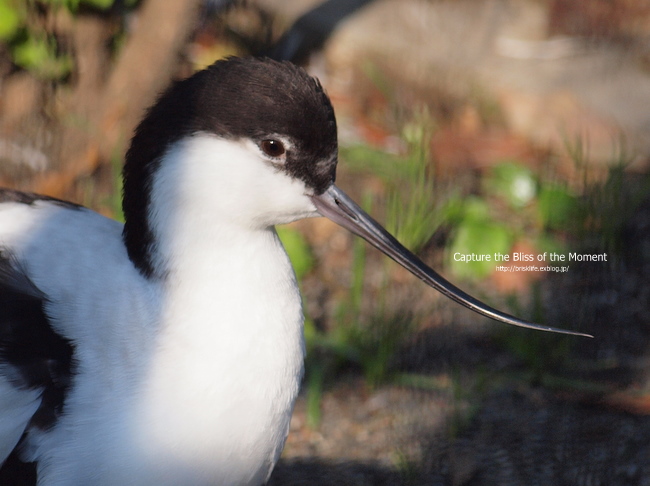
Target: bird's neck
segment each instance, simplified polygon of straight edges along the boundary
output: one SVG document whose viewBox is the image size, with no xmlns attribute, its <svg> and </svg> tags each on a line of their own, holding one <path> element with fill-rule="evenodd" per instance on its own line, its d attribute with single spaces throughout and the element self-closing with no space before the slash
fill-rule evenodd
<svg viewBox="0 0 650 486">
<path fill-rule="evenodd" d="M 194 326 L 199 333 L 197 346 L 209 342 L 209 348 L 225 344 L 231 351 L 233 345 L 249 348 L 258 336 L 268 336 L 266 343 L 287 332 L 296 332 L 285 327 L 295 325 L 302 319 L 301 302 L 293 269 L 274 228 L 248 229 L 222 224 L 203 225 L 187 220 L 186 224 L 201 229 L 197 231 L 182 228 L 160 240 L 156 258 L 163 271 L 162 285 L 164 296 L 163 323 L 173 332 L 177 327 L 187 340 L 188 326 Z"/>
<path fill-rule="evenodd" d="M 168 258 L 163 293 L 162 324 L 150 365 L 146 391 L 142 399 L 138 422 L 146 449 L 154 461 L 161 457 L 189 464 L 196 470 L 246 471 L 252 453 L 261 455 L 258 464 L 270 465 L 269 460 L 276 460 L 284 443 L 293 406 L 302 376 L 304 353 L 301 301 L 292 268 L 273 228 L 246 233 L 214 225 L 206 233 L 214 235 L 189 235 L 179 232 L 161 253 Z M 264 481 L 267 470 L 250 473 Z"/>
</svg>

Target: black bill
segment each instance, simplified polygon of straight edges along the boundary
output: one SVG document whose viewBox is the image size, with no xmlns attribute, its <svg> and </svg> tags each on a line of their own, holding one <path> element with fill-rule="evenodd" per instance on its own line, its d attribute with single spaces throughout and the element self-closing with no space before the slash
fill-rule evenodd
<svg viewBox="0 0 650 486">
<path fill-rule="evenodd" d="M 400 243 L 378 223 L 373 219 L 342 191 L 333 185 L 320 196 L 312 196 L 312 200 L 321 215 L 326 217 L 364 239 L 429 285 L 449 298 L 474 311 L 489 318 L 509 324 L 526 328 L 587 337 L 594 337 L 587 334 L 534 324 L 499 311 L 487 305 L 464 292 L 443 278 Z"/>
</svg>

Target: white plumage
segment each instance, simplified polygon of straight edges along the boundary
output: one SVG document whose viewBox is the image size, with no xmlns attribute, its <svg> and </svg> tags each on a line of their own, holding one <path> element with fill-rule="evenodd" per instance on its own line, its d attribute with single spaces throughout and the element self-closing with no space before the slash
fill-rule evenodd
<svg viewBox="0 0 650 486">
<path fill-rule="evenodd" d="M 26 275 L 50 300 L 47 311 L 58 334 L 74 337 L 79 367 L 62 416 L 54 430 L 30 435 L 28 459 L 39 461 L 43 484 L 190 484 L 215 484 L 214 477 L 222 477 L 220 484 L 259 484 L 266 480 L 281 451 L 286 437 L 292 408 L 301 381 L 303 355 L 301 299 L 289 260 L 272 226 L 316 212 L 303 183 L 276 172 L 253 144 L 221 140 L 213 135 L 199 134 L 171 146 L 154 181 L 152 205 L 158 260 L 170 277 L 163 282 L 144 279 L 133 266 L 122 243 L 121 225 L 88 210 L 71 208 L 49 201 L 37 201 L 33 204 L 5 203 L 0 208 L 0 247 L 8 248 L 25 266 Z M 1 416 L 13 425 L 19 417 L 25 426 L 34 410 L 34 390 L 27 390 L 13 398 L 15 414 Z M 21 434 L 6 434 L 7 441 L 15 443 Z M 244 199 L 235 197 L 243 190 L 254 197 Z M 11 451 L 11 443 L 1 450 Z"/>
</svg>

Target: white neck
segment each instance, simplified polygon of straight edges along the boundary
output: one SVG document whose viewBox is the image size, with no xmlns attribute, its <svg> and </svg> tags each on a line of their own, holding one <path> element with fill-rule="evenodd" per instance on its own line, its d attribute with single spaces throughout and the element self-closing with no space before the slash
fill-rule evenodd
<svg viewBox="0 0 650 486">
<path fill-rule="evenodd" d="M 157 179 L 159 199 L 152 198 L 157 246 L 157 264 L 164 267 L 162 322 L 146 383 L 148 387 L 141 401 L 138 420 L 142 446 L 157 470 L 168 475 L 161 484 L 188 484 L 188 477 L 174 477 L 174 471 L 190 471 L 197 484 L 214 473 L 237 484 L 247 484 L 236 478 L 247 477 L 253 482 L 262 482 L 279 456 L 288 432 L 289 421 L 302 376 L 304 353 L 301 300 L 292 267 L 273 227 L 249 223 L 233 214 L 237 207 L 211 203 L 210 197 L 225 198 L 231 191 L 227 186 L 233 179 L 212 177 L 212 187 L 184 190 L 183 180 L 193 180 L 184 160 L 180 167 L 167 163 L 167 171 Z"/>
</svg>

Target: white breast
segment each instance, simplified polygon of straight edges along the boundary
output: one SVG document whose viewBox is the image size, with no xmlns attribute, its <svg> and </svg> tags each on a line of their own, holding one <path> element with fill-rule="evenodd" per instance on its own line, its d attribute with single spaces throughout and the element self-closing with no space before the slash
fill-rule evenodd
<svg viewBox="0 0 650 486">
<path fill-rule="evenodd" d="M 162 468 L 161 484 L 178 484 L 180 478 L 174 479 L 174 470 L 192 470 L 197 485 L 201 477 L 210 478 L 218 471 L 225 484 L 258 484 L 265 480 L 278 458 L 287 435 L 290 417 L 301 379 L 304 353 L 300 299 L 293 272 L 274 232 L 268 231 L 240 239 L 227 237 L 219 255 L 206 264 L 182 267 L 171 281 L 191 280 L 206 283 L 192 291 L 172 285 L 167 291 L 171 293 L 163 312 L 163 324 L 166 328 L 159 337 L 147 381 L 147 391 L 140 404 L 139 431 L 149 453 L 148 460 Z"/>
<path fill-rule="evenodd" d="M 52 299 L 48 309 L 57 332 L 74 341 L 77 373 L 65 404 L 65 414 L 50 431 L 32 433 L 26 450 L 29 459 L 38 460 L 42 484 L 148 485 L 153 484 L 259 484 L 267 478 L 283 447 L 294 402 L 300 384 L 304 354 L 301 303 L 295 278 L 287 257 L 273 229 L 221 235 L 220 239 L 187 238 L 186 260 L 180 261 L 164 285 L 152 283 L 140 276 L 130 262 L 120 239 L 121 225 L 86 210 L 72 210 L 41 202 L 34 205 L 4 204 L 0 210 L 1 244 L 12 249 L 24 263 L 33 282 Z M 33 397 L 25 395 L 26 406 L 33 410 Z"/>
</svg>

